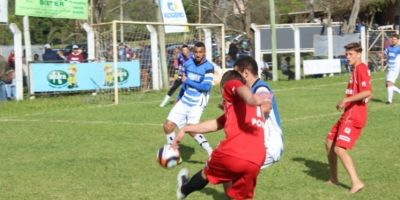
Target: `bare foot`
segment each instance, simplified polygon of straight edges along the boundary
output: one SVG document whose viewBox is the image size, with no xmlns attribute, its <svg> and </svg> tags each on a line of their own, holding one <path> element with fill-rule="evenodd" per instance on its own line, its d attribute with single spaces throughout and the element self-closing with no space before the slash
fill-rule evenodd
<svg viewBox="0 0 400 200">
<path fill-rule="evenodd" d="M 328 179 L 330 180 L 326 181 L 326 184 L 330 184 L 339 185 L 339 181 L 337 180 Z"/>
<path fill-rule="evenodd" d="M 361 182 L 358 183 L 353 185 L 351 189 L 350 188 L 350 193 L 354 194 L 355 193 L 359 192 L 360 191 L 364 188 L 364 184 Z"/>
</svg>

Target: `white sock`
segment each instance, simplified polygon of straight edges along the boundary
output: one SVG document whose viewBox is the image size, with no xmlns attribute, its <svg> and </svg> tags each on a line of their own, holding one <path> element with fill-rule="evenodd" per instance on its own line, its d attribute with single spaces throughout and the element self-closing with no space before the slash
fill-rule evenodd
<svg viewBox="0 0 400 200">
<path fill-rule="evenodd" d="M 387 87 L 388 102 L 392 103 L 390 102 L 392 102 L 393 94 L 393 86 L 388 86 L 390 87 Z"/>
<path fill-rule="evenodd" d="M 175 132 L 171 132 L 171 133 L 165 135 L 166 137 L 167 144 L 172 144 L 172 143 L 175 138 Z"/>
<path fill-rule="evenodd" d="M 205 138 L 203 134 L 196 134 L 194 137 L 194 138 L 202 148 L 206 150 L 209 155 L 211 155 L 212 151 L 212 149 L 206 138 Z"/>
<path fill-rule="evenodd" d="M 170 97 L 169 95 L 166 95 L 160 105 L 160 107 L 163 107 L 167 104 Z"/>
</svg>

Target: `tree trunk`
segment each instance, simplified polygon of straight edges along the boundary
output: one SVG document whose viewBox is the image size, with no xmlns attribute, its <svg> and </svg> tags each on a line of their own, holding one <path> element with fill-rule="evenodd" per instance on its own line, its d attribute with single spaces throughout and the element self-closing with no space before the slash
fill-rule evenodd
<svg viewBox="0 0 400 200">
<path fill-rule="evenodd" d="M 357 21 L 359 11 L 360 9 L 360 0 L 353 0 L 353 6 L 352 11 L 350 17 L 348 21 L 348 24 L 346 28 L 345 26 L 345 34 L 353 33 L 355 29 L 356 19 Z"/>
</svg>

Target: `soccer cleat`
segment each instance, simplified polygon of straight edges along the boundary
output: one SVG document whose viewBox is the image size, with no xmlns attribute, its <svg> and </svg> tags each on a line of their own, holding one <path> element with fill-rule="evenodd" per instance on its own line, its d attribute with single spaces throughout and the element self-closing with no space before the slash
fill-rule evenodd
<svg viewBox="0 0 400 200">
<path fill-rule="evenodd" d="M 185 198 L 186 196 L 186 195 L 182 193 L 181 189 L 183 185 L 187 183 L 189 180 L 188 174 L 189 172 L 187 168 L 184 168 L 180 170 L 177 176 L 177 187 L 176 196 L 178 200 L 181 200 Z"/>
<path fill-rule="evenodd" d="M 389 101 L 387 101 L 387 102 L 385 103 L 389 105 L 393 103 Z"/>
</svg>

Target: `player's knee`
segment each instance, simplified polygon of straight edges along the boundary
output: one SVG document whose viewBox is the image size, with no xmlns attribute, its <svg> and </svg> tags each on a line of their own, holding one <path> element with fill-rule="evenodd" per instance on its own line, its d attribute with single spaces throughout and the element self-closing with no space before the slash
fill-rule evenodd
<svg viewBox="0 0 400 200">
<path fill-rule="evenodd" d="M 346 149 L 345 149 L 341 147 L 335 146 L 334 150 L 337 155 L 340 156 L 346 153 Z"/>
<path fill-rule="evenodd" d="M 172 133 L 170 132 L 174 131 L 175 127 L 175 124 L 168 120 L 166 121 L 165 122 L 163 126 L 165 133 Z"/>
</svg>

